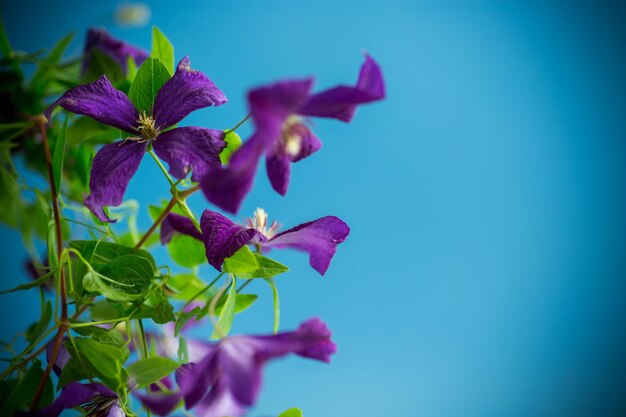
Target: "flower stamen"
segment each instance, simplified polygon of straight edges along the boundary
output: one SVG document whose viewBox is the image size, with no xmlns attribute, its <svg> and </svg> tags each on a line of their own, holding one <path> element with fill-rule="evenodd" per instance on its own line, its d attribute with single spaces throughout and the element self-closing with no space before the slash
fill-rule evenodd
<svg viewBox="0 0 626 417">
<path fill-rule="evenodd" d="M 138 132 L 140 133 L 142 137 L 148 140 L 153 139 L 159 134 L 159 131 L 155 124 L 155 121 L 152 116 L 148 116 L 144 111 L 143 113 L 139 115 L 138 123 L 139 125 L 137 128 Z"/>
<path fill-rule="evenodd" d="M 245 225 L 249 228 L 255 229 L 265 236 L 267 239 L 271 239 L 279 231 L 280 225 L 274 219 L 268 228 L 268 215 L 266 211 L 262 208 L 257 208 L 254 212 L 252 217 L 245 219 Z"/>
</svg>

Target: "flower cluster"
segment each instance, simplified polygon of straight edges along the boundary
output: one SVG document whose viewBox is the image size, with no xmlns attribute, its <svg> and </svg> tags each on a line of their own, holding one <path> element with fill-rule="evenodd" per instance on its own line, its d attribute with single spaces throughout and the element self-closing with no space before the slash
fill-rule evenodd
<svg viewBox="0 0 626 417">
<path fill-rule="evenodd" d="M 263 156 L 270 185 L 282 196 L 287 193 L 292 165 L 319 151 L 323 144 L 310 128 L 312 117 L 351 121 L 358 106 L 385 98 L 385 89 L 380 66 L 367 53 L 354 85 L 340 85 L 314 94 L 312 78 L 290 79 L 254 88 L 247 95 L 249 114 L 232 130 L 180 125 L 191 112 L 228 103 L 226 96 L 206 74 L 192 68 L 187 55 L 174 66 L 174 48 L 157 28 L 153 28 L 153 44 L 159 47 L 150 53 L 114 38 L 102 29 L 89 29 L 79 72 L 81 78 L 48 105 L 43 114 L 32 118 L 46 155 L 43 173 L 49 178 L 52 208 L 45 224 L 55 224 L 45 266 L 32 261 L 33 281 L 8 292 L 36 287 L 51 288 L 61 308 L 53 325 L 46 334 L 51 304 L 42 305 L 42 322 L 27 332 L 31 346 L 13 360 L 2 378 L 16 375 L 17 380 L 37 379 L 37 387 L 28 387 L 32 400 L 29 404 L 10 400 L 26 395 L 9 393 L 0 410 L 5 413 L 29 411 L 29 415 L 55 417 L 72 407 L 89 416 L 133 416 L 132 402 L 157 415 L 166 416 L 183 407 L 202 417 L 242 416 L 254 404 L 260 392 L 263 368 L 270 361 L 290 354 L 327 363 L 337 350 L 326 323 L 316 317 L 306 320 L 296 330 L 278 333 L 279 303 L 275 278 L 289 268 L 268 257 L 273 249 L 292 249 L 306 253 L 311 267 L 322 276 L 327 273 L 338 246 L 349 236 L 350 227 L 340 218 L 328 215 L 285 229 L 260 208 L 239 224 L 217 210 L 236 215 L 251 189 Z M 109 207 L 124 206 L 127 187 L 148 152 L 169 182 L 170 202 L 151 211 L 154 224 L 139 238 L 130 219 L 126 234 L 114 231 L 110 224 L 120 220 L 109 213 Z M 242 291 L 252 281 L 269 283 L 274 297 L 274 334 L 258 335 L 229 335 L 236 314 L 245 311 L 258 297 Z M 188 271 L 174 276 L 170 267 L 158 267 L 148 249 L 160 227 L 160 244 L 167 246 L 173 261 Z M 101 234 L 97 239 L 68 241 L 62 229 L 78 225 Z M 185 199 L 197 192 L 203 193 L 207 205 L 198 221 Z M 80 170 L 89 171 L 88 188 L 84 183 L 82 209 L 73 207 L 80 181 L 74 180 Z M 208 284 L 197 275 L 204 260 L 220 274 Z M 58 376 L 58 398 L 44 397 L 51 371 Z M 235 130 L 249 119 L 253 124 L 252 134 L 243 143 Z M 40 370 L 37 355 L 45 350 L 47 369 Z M 209 322 L 212 326 L 210 337 L 197 338 Z M 70 218 L 62 212 L 71 208 L 85 218 Z M 52 158 L 47 135 L 56 136 Z M 75 315 L 68 314 L 68 303 L 76 305 Z M 45 340 L 46 344 L 33 354 L 32 350 Z M 90 313 L 90 320 L 80 319 L 84 312 Z M 144 330 L 147 319 L 156 324 Z M 20 372 L 31 362 L 27 376 Z M 19 139 L 28 145 L 27 135 Z"/>
</svg>

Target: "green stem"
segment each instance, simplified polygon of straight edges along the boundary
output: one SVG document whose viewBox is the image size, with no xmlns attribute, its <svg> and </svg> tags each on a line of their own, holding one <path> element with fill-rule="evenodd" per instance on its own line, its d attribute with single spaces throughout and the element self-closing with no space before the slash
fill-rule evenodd
<svg viewBox="0 0 626 417">
<path fill-rule="evenodd" d="M 210 283 L 193 296 L 187 301 L 186 302 L 181 309 L 182 312 L 189 304 L 190 304 L 201 295 L 213 286 L 224 274 L 222 271 L 211 283 Z"/>
<path fill-rule="evenodd" d="M 160 160 L 156 155 L 152 149 L 150 149 L 149 152 L 150 156 L 154 159 L 160 169 L 166 178 L 170 185 L 170 187 L 175 187 L 174 182 L 170 176 L 166 169 Z"/>
<path fill-rule="evenodd" d="M 251 113 L 248 113 L 244 118 L 233 127 L 230 131 L 234 131 L 240 127 L 242 125 L 251 117 Z"/>
</svg>

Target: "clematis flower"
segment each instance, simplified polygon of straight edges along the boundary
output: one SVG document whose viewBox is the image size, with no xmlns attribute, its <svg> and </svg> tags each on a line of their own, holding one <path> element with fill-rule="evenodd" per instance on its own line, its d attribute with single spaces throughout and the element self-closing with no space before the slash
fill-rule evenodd
<svg viewBox="0 0 626 417">
<path fill-rule="evenodd" d="M 121 406 L 117 395 L 103 384 L 99 383 L 93 383 L 83 384 L 76 382 L 69 382 L 63 389 L 60 396 L 50 405 L 28 415 L 34 417 L 57 417 L 65 410 L 80 407 L 86 416 L 91 417 L 125 417 L 126 415 Z"/>
<path fill-rule="evenodd" d="M 240 335 L 228 337 L 215 344 L 207 343 L 205 355 L 200 361 L 183 365 L 176 370 L 176 380 L 187 409 L 194 408 L 198 416 L 205 417 L 241 416 L 247 408 L 253 405 L 257 397 L 261 384 L 263 366 L 267 361 L 293 353 L 302 357 L 328 362 L 332 354 L 336 352 L 336 346 L 331 339 L 331 333 L 324 322 L 316 318 L 305 321 L 295 331 L 266 336 L 246 336 Z"/>
<path fill-rule="evenodd" d="M 176 232 L 188 235 L 204 242 L 208 262 L 220 271 L 225 258 L 230 257 L 242 247 L 249 244 L 264 250 L 268 250 L 272 248 L 291 248 L 308 252 L 310 265 L 322 275 L 326 272 L 335 253 L 337 245 L 343 242 L 350 232 L 348 225 L 338 218 L 333 216 L 326 216 L 316 220 L 304 223 L 288 230 L 278 233 L 279 226 L 275 221 L 268 225 L 268 216 L 264 209 L 257 208 L 253 217 L 247 220 L 245 225 L 236 224 L 223 215 L 207 209 L 203 213 L 201 220 L 201 234 L 188 218 L 171 212 L 162 222 L 161 239 L 162 244 L 168 243 Z"/>
<path fill-rule="evenodd" d="M 337 119 L 346 122 L 352 121 L 357 105 L 384 99 L 385 89 L 382 74 L 378 65 L 367 53 L 355 86 L 338 86 L 313 95 L 310 91 L 313 84 L 313 78 L 284 81 L 252 90 L 248 96 L 250 111 L 256 127 L 254 134 L 241 148 L 234 153 L 227 168 L 217 170 L 201 180 L 202 189 L 208 200 L 223 209 L 232 213 L 237 212 L 245 196 L 250 190 L 259 160 L 265 153 L 267 174 L 273 188 L 281 195 L 286 195 L 290 177 L 291 164 L 306 158 L 320 149 L 323 144 L 311 131 L 307 124 L 307 117 L 311 116 Z"/>
<path fill-rule="evenodd" d="M 224 95 L 205 74 L 190 68 L 189 58 L 181 60 L 173 77 L 164 84 L 155 97 L 152 114 L 139 113 L 127 96 L 114 88 L 105 76 L 94 82 L 76 87 L 68 91 L 46 110 L 46 117 L 50 120 L 52 110 L 59 105 L 67 111 L 88 116 L 104 124 L 118 128 L 132 135 L 125 140 L 105 145 L 97 153 L 93 161 L 90 178 L 90 193 L 84 204 L 102 221 L 111 223 L 102 206 L 116 206 L 122 203 L 124 193 L 131 178 L 137 170 L 149 143 L 151 143 L 156 154 L 169 165 L 169 174 L 178 179 L 182 179 L 193 169 L 192 180 L 197 181 L 212 169 L 222 166 L 218 155 L 226 145 L 222 131 L 196 127 L 179 127 L 166 130 L 181 121 L 191 112 L 205 107 L 221 105 L 227 101 Z"/>
<path fill-rule="evenodd" d="M 110 35 L 106 30 L 102 29 L 90 28 L 87 33 L 82 70 L 83 75 L 88 72 L 89 67 L 93 51 L 96 50 L 116 61 L 125 74 L 127 69 L 127 61 L 129 57 L 133 59 L 136 65 L 139 66 L 146 60 L 149 54 L 142 49 L 117 39 Z"/>
</svg>

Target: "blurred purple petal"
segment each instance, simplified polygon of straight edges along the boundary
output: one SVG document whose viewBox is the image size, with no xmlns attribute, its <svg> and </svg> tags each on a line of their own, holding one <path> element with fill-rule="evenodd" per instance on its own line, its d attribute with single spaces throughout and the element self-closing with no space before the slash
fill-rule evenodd
<svg viewBox="0 0 626 417">
<path fill-rule="evenodd" d="M 179 122 L 189 114 L 194 111 L 202 108 L 224 104 L 227 100 L 225 96 L 206 75 L 199 71 L 191 69 L 189 59 L 186 57 L 181 60 L 173 77 L 165 83 L 157 94 L 154 104 L 154 120 L 160 129 L 166 128 Z"/>
<path fill-rule="evenodd" d="M 201 221 L 202 236 L 205 246 L 207 259 L 210 264 L 220 271 L 222 270 L 222 266 L 224 259 L 231 256 L 255 237 L 265 239 L 259 232 L 253 229 L 248 229 L 233 222 L 221 214 L 206 209 L 202 214 Z"/>
<path fill-rule="evenodd" d="M 122 41 L 111 36 L 106 30 L 102 29 L 91 28 L 88 30 L 85 47 L 85 53 L 82 70 L 84 75 L 87 71 L 91 58 L 91 54 L 94 49 L 100 51 L 118 63 L 125 74 L 127 70 L 127 61 L 130 56 L 138 67 L 145 61 L 149 54 L 144 50 Z"/>
<path fill-rule="evenodd" d="M 282 152 L 272 152 L 267 155 L 266 160 L 266 171 L 271 184 L 274 190 L 283 196 L 286 195 L 289 183 L 291 159 L 288 155 Z"/>
<path fill-rule="evenodd" d="M 215 363 L 215 350 L 211 350 L 200 362 L 181 365 L 176 371 L 176 381 L 179 387 L 185 402 L 185 407 L 188 409 L 192 408 L 203 398 L 210 386 L 214 384 L 216 380 L 219 376 L 215 371 L 214 367 Z"/>
<path fill-rule="evenodd" d="M 90 194 L 84 203 L 102 222 L 113 222 L 103 211 L 103 206 L 117 206 L 122 203 L 124 194 L 130 180 L 138 168 L 145 152 L 147 144 L 134 141 L 118 142 L 105 145 L 97 152 L 93 161 L 90 177 Z"/>
<path fill-rule="evenodd" d="M 202 236 L 201 234 L 190 219 L 184 216 L 174 213 L 169 213 L 162 222 L 161 227 L 161 235 L 160 239 L 162 244 L 166 244 L 170 242 L 174 234 L 178 233 L 192 237 L 202 241 Z"/>
<path fill-rule="evenodd" d="M 56 359 L 53 366 L 53 370 L 56 375 L 60 376 L 63 369 L 67 363 L 71 358 L 63 343 L 62 343 L 59 348 Z M 49 363 L 51 357 L 53 353 L 56 337 L 47 344 L 46 349 L 46 359 Z M 68 341 L 67 337 L 63 337 L 63 342 Z"/>
<path fill-rule="evenodd" d="M 97 80 L 89 84 L 80 85 L 69 90 L 45 110 L 45 115 L 50 122 L 51 114 L 55 107 L 60 106 L 70 112 L 88 116 L 104 124 L 115 127 L 130 133 L 136 134 L 135 128 L 139 117 L 137 111 L 132 103 L 125 94 L 113 87 L 105 75 L 104 75 Z"/>
<path fill-rule="evenodd" d="M 116 403 L 109 400 L 118 398 L 111 390 L 102 384 L 98 383 L 83 384 L 76 382 L 69 382 L 63 389 L 60 396 L 50 405 L 28 415 L 39 417 L 58 417 L 64 410 L 74 408 L 93 401 L 95 397 L 100 397 L 106 404 L 105 410 L 109 416 L 109 407 L 113 407 Z M 93 406 L 99 406 L 96 402 Z M 121 416 L 125 416 L 122 412 Z"/>
<path fill-rule="evenodd" d="M 140 391 L 133 391 L 133 394 L 141 401 L 142 405 L 153 413 L 160 416 L 167 416 L 174 410 L 175 410 L 182 399 L 182 395 L 178 392 L 165 393 L 161 392 L 152 392 L 148 394 Z"/>
<path fill-rule="evenodd" d="M 309 257 L 310 265 L 322 275 L 326 272 L 335 253 L 337 245 L 343 242 L 349 234 L 350 230 L 347 224 L 338 218 L 333 216 L 328 216 L 303 224 L 278 234 L 268 241 L 261 244 L 266 248 L 276 247 L 280 248 L 287 247 L 304 251 L 309 253 Z"/>
<path fill-rule="evenodd" d="M 249 104 L 252 115 L 258 127 L 262 124 L 269 118 L 285 119 L 290 115 L 295 113 L 308 99 L 310 90 L 313 84 L 313 78 L 307 78 L 305 79 L 281 81 L 273 84 L 252 90 L 248 95 Z"/>
<path fill-rule="evenodd" d="M 343 86 L 332 88 L 312 96 L 309 99 L 297 112 L 302 115 L 335 118 L 347 122 L 351 120 L 353 116 L 357 105 L 379 100 L 385 98 L 385 90 L 383 78 L 381 70 L 377 63 L 368 55 L 366 54 L 364 63 L 361 68 L 358 80 L 355 87 Z"/>
<path fill-rule="evenodd" d="M 169 174 L 178 179 L 185 178 L 189 171 L 193 170 L 192 181 L 197 182 L 212 168 L 221 168 L 221 163 L 219 155 L 226 145 L 223 131 L 209 129 L 197 127 L 180 127 L 162 133 L 153 142 L 153 147 L 156 154 L 169 165 Z"/>
</svg>

